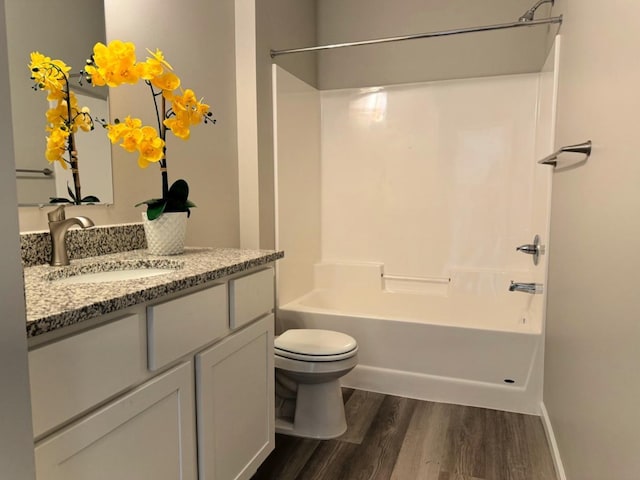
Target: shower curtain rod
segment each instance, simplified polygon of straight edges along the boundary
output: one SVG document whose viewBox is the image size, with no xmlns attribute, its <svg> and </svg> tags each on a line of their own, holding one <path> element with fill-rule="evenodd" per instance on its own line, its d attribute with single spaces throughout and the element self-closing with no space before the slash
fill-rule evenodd
<svg viewBox="0 0 640 480">
<path fill-rule="evenodd" d="M 461 34 L 524 27 L 549 24 L 562 24 L 562 15 L 544 19 L 524 21 L 520 20 L 508 23 L 466 28 L 448 30 L 409 35 L 390 37 L 369 40 L 331 44 L 311 47 L 277 50 L 271 50 L 270 54 L 272 58 L 281 55 L 339 48 L 355 46 L 376 44 L 418 39 L 447 36 Z"/>
</svg>

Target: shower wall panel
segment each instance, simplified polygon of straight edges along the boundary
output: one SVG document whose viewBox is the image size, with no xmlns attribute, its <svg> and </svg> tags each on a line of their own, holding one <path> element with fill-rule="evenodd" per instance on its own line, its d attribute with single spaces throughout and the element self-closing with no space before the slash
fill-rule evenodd
<svg viewBox="0 0 640 480">
<path fill-rule="evenodd" d="M 276 248 L 285 250 L 285 258 L 278 262 L 279 303 L 289 302 L 314 288 L 313 265 L 320 260 L 320 95 L 317 90 L 275 64 L 273 70 L 274 95 L 277 100 L 274 104 L 276 207 Z"/>
<path fill-rule="evenodd" d="M 448 278 L 452 269 L 479 270 L 530 270 L 531 258 L 515 251 L 516 246 L 530 241 L 533 236 L 532 220 L 535 201 L 534 184 L 536 122 L 539 73 L 383 87 L 321 92 L 322 116 L 321 228 L 323 261 L 383 262 L 387 274 Z"/>
</svg>

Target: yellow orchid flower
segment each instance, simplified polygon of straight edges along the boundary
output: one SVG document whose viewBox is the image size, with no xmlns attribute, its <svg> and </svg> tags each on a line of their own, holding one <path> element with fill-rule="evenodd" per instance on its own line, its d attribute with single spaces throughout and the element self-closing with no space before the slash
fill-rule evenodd
<svg viewBox="0 0 640 480">
<path fill-rule="evenodd" d="M 142 129 L 133 129 L 128 131 L 123 135 L 122 142 L 120 146 L 129 152 L 133 152 L 138 150 L 140 143 L 143 139 Z"/>
<path fill-rule="evenodd" d="M 51 133 L 47 139 L 47 145 L 45 153 L 46 159 L 51 163 L 58 161 L 64 169 L 68 168 L 63 158 L 63 155 L 66 150 L 67 141 L 70 133 L 65 127 L 50 128 L 46 129 Z"/>
<path fill-rule="evenodd" d="M 171 66 L 164 58 L 163 52 L 158 49 L 157 48 L 155 53 L 148 49 L 146 50 L 152 55 L 144 62 L 137 64 L 139 71 L 140 78 L 150 81 L 164 74 L 165 69 L 172 70 Z"/>
<path fill-rule="evenodd" d="M 147 63 L 152 62 L 160 64 L 164 67 L 168 68 L 169 70 L 173 70 L 172 66 L 164 59 L 164 55 L 162 51 L 158 49 L 157 48 L 155 53 L 151 51 L 151 50 L 147 48 L 146 50 L 152 55 L 152 58 L 147 59 Z"/>
<path fill-rule="evenodd" d="M 32 78 L 39 89 L 46 90 L 52 93 L 63 91 L 66 85 L 66 79 L 68 79 L 68 72 L 72 69 L 60 60 L 56 60 L 44 55 L 39 52 L 32 52 L 30 56 L 31 60 L 29 67 Z"/>
<path fill-rule="evenodd" d="M 82 130 L 86 132 L 93 130 L 93 126 L 94 127 L 89 108 L 85 106 L 80 109 L 75 116 L 74 121 L 74 127 L 78 127 Z"/>
<path fill-rule="evenodd" d="M 106 45 L 99 42 L 94 46 L 92 60 L 90 64 L 85 68 L 86 73 L 90 76 L 92 84 L 96 86 L 102 86 L 107 85 L 111 87 L 115 87 L 125 83 L 132 84 L 136 83 L 140 77 L 140 72 L 136 65 L 135 50 L 134 44 L 130 42 L 123 42 L 119 40 L 115 40 Z"/>
<path fill-rule="evenodd" d="M 163 91 L 163 95 L 166 98 L 165 92 L 172 92 L 177 89 L 180 85 L 181 81 L 179 77 L 172 72 L 167 72 L 150 80 L 151 84 L 155 87 Z"/>
<path fill-rule="evenodd" d="M 47 122 L 53 126 L 57 126 L 62 125 L 66 121 L 67 115 L 67 104 L 65 100 L 60 100 L 55 107 L 49 109 L 46 113 Z"/>
<path fill-rule="evenodd" d="M 197 100 L 194 90 L 186 89 L 181 96 L 175 95 L 172 100 L 172 107 L 176 116 L 180 119 L 180 122 L 192 125 L 200 123 L 209 110 L 210 106 Z"/>
<path fill-rule="evenodd" d="M 151 163 L 160 161 L 164 156 L 164 149 L 165 143 L 158 135 L 157 131 L 152 127 L 148 126 L 144 126 L 140 131 L 142 135 L 142 139 L 139 143 L 138 150 L 140 154 L 138 160 L 138 165 L 142 168 L 146 168 Z"/>
<path fill-rule="evenodd" d="M 189 124 L 188 119 L 186 122 L 178 116 L 175 116 L 165 120 L 163 123 L 175 136 L 184 140 L 188 140 L 190 136 Z"/>
<path fill-rule="evenodd" d="M 107 125 L 106 127 L 108 131 L 108 137 L 112 143 L 115 143 L 124 137 L 129 132 L 136 129 L 140 129 L 142 125 L 142 121 L 137 118 L 132 118 L 131 116 L 127 116 L 123 122 L 112 124 Z"/>
</svg>

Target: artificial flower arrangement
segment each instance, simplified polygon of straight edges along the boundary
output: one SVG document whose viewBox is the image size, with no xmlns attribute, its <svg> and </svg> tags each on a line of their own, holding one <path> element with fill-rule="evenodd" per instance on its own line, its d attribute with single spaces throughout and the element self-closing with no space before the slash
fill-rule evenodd
<svg viewBox="0 0 640 480">
<path fill-rule="evenodd" d="M 143 124 L 141 119 L 128 116 L 121 120 L 116 119 L 113 123 L 104 125 L 108 131 L 108 136 L 112 143 L 117 143 L 128 152 L 138 152 L 138 166 L 145 169 L 152 163 L 159 163 L 162 182 L 162 197 L 150 199 L 136 205 L 147 204 L 147 218 L 152 221 L 164 213 L 173 212 L 186 212 L 190 216 L 190 209 L 196 205 L 188 200 L 189 188 L 187 182 L 182 179 L 176 181 L 169 187 L 167 174 L 166 137 L 168 130 L 177 137 L 186 140 L 190 137 L 190 127 L 202 123 L 216 123 L 208 105 L 197 99 L 193 90 L 187 89 L 177 91 L 181 85 L 181 81 L 160 50 L 153 52 L 147 49 L 150 55 L 145 61 L 137 61 L 134 43 L 115 40 L 106 45 L 100 42 L 95 44 L 92 55 L 82 73 L 85 79 L 94 86 L 103 86 L 116 87 L 127 84 L 135 84 L 142 80 L 149 86 L 158 124 L 156 128 Z"/>
<path fill-rule="evenodd" d="M 38 52 L 32 52 L 30 56 L 31 61 L 28 67 L 31 73 L 31 80 L 35 82 L 32 88 L 37 91 L 46 91 L 50 107 L 46 113 L 47 124 L 45 128 L 47 132 L 45 157 L 51 164 L 58 162 L 63 169 L 71 168 L 74 184 L 73 190 L 68 184 L 67 189 L 71 200 L 60 197 L 50 198 L 51 203 L 69 202 L 77 204 L 99 202 L 98 198 L 92 195 L 83 197 L 81 192 L 80 175 L 78 165 L 78 154 L 76 147 L 74 135 L 80 130 L 89 131 L 94 129 L 94 124 L 88 107 L 80 107 L 73 91 L 69 87 L 69 74 L 71 67 L 67 65 L 61 60 L 53 59 Z M 68 152 L 68 158 L 64 157 Z"/>
</svg>

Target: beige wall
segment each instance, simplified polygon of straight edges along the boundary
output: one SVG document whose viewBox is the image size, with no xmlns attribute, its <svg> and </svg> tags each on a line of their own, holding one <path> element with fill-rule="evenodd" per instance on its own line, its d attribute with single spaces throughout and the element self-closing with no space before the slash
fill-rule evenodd
<svg viewBox="0 0 640 480">
<path fill-rule="evenodd" d="M 274 215 L 273 121 L 272 81 L 270 49 L 279 49 L 302 45 L 316 45 L 316 0 L 258 0 L 256 4 L 256 49 L 258 124 L 260 234 L 260 244 L 262 248 L 273 248 L 275 244 Z M 316 59 L 314 54 L 280 56 L 276 63 L 311 85 L 316 86 Z"/>
<path fill-rule="evenodd" d="M 3 223 L 0 233 L 0 273 L 0 347 L 0 458 L 0 469 L 2 478 L 21 480 L 31 480 L 35 478 L 27 354 L 24 293 L 19 251 L 16 186 L 14 172 L 14 162 L 7 51 L 5 46 L 6 32 L 4 16 L 4 1 L 0 0 L 0 143 L 2 150 L 0 157 L 0 188 L 3 193 L 3 200 L 0 204 L 0 217 Z"/>
<path fill-rule="evenodd" d="M 416 40 L 372 46 L 363 46 L 321 52 L 319 59 L 319 88 L 326 89 L 407 83 L 456 78 L 477 77 L 491 75 L 538 72 L 543 64 L 546 56 L 544 40 L 548 27 L 541 26 L 438 38 Z M 533 4 L 531 0 L 425 0 L 404 0 L 398 3 L 385 0 L 320 0 L 318 4 L 318 40 L 320 44 L 354 41 L 467 27 L 513 22 Z M 537 10 L 536 18 L 545 18 L 549 12 L 548 4 Z"/>
<path fill-rule="evenodd" d="M 640 296 L 637 290 L 640 256 L 637 248 L 640 235 L 640 163 L 635 142 L 639 129 L 640 93 L 639 30 L 640 2 L 587 2 L 575 0 L 557 0 L 554 11 L 565 15 L 562 37 L 556 147 L 593 139 L 594 153 L 584 166 L 554 174 L 553 184 L 544 399 L 556 437 L 568 480 L 634 480 L 640 477 L 640 416 L 638 412 L 640 393 L 639 361 L 640 317 Z"/>
<path fill-rule="evenodd" d="M 191 198 L 198 206 L 192 213 L 189 223 L 187 243 L 191 245 L 226 246 L 239 246 L 237 153 L 235 89 L 234 0 L 188 0 L 166 4 L 160 9 L 154 0 L 129 1 L 125 0 L 110 0 L 106 5 L 107 38 L 129 40 L 136 43 L 139 57 L 144 58 L 146 48 L 160 48 L 181 78 L 184 87 L 192 88 L 210 104 L 218 120 L 218 125 L 199 125 L 193 129 L 190 140 L 186 142 L 171 136 L 168 142 L 168 160 L 170 181 L 180 178 L 188 179 L 191 189 Z M 70 215 L 82 213 L 89 216 L 98 224 L 106 224 L 139 221 L 143 209 L 132 206 L 138 202 L 161 194 L 160 174 L 154 164 L 144 171 L 137 167 L 135 154 L 129 154 L 116 146 L 113 150 L 114 194 L 114 207 L 76 207 L 68 209 Z M 110 106 L 113 118 L 133 114 L 153 122 L 153 106 L 148 90 L 144 85 L 118 87 L 112 90 Z M 22 231 L 46 228 L 46 209 L 20 208 L 20 226 Z"/>
</svg>

